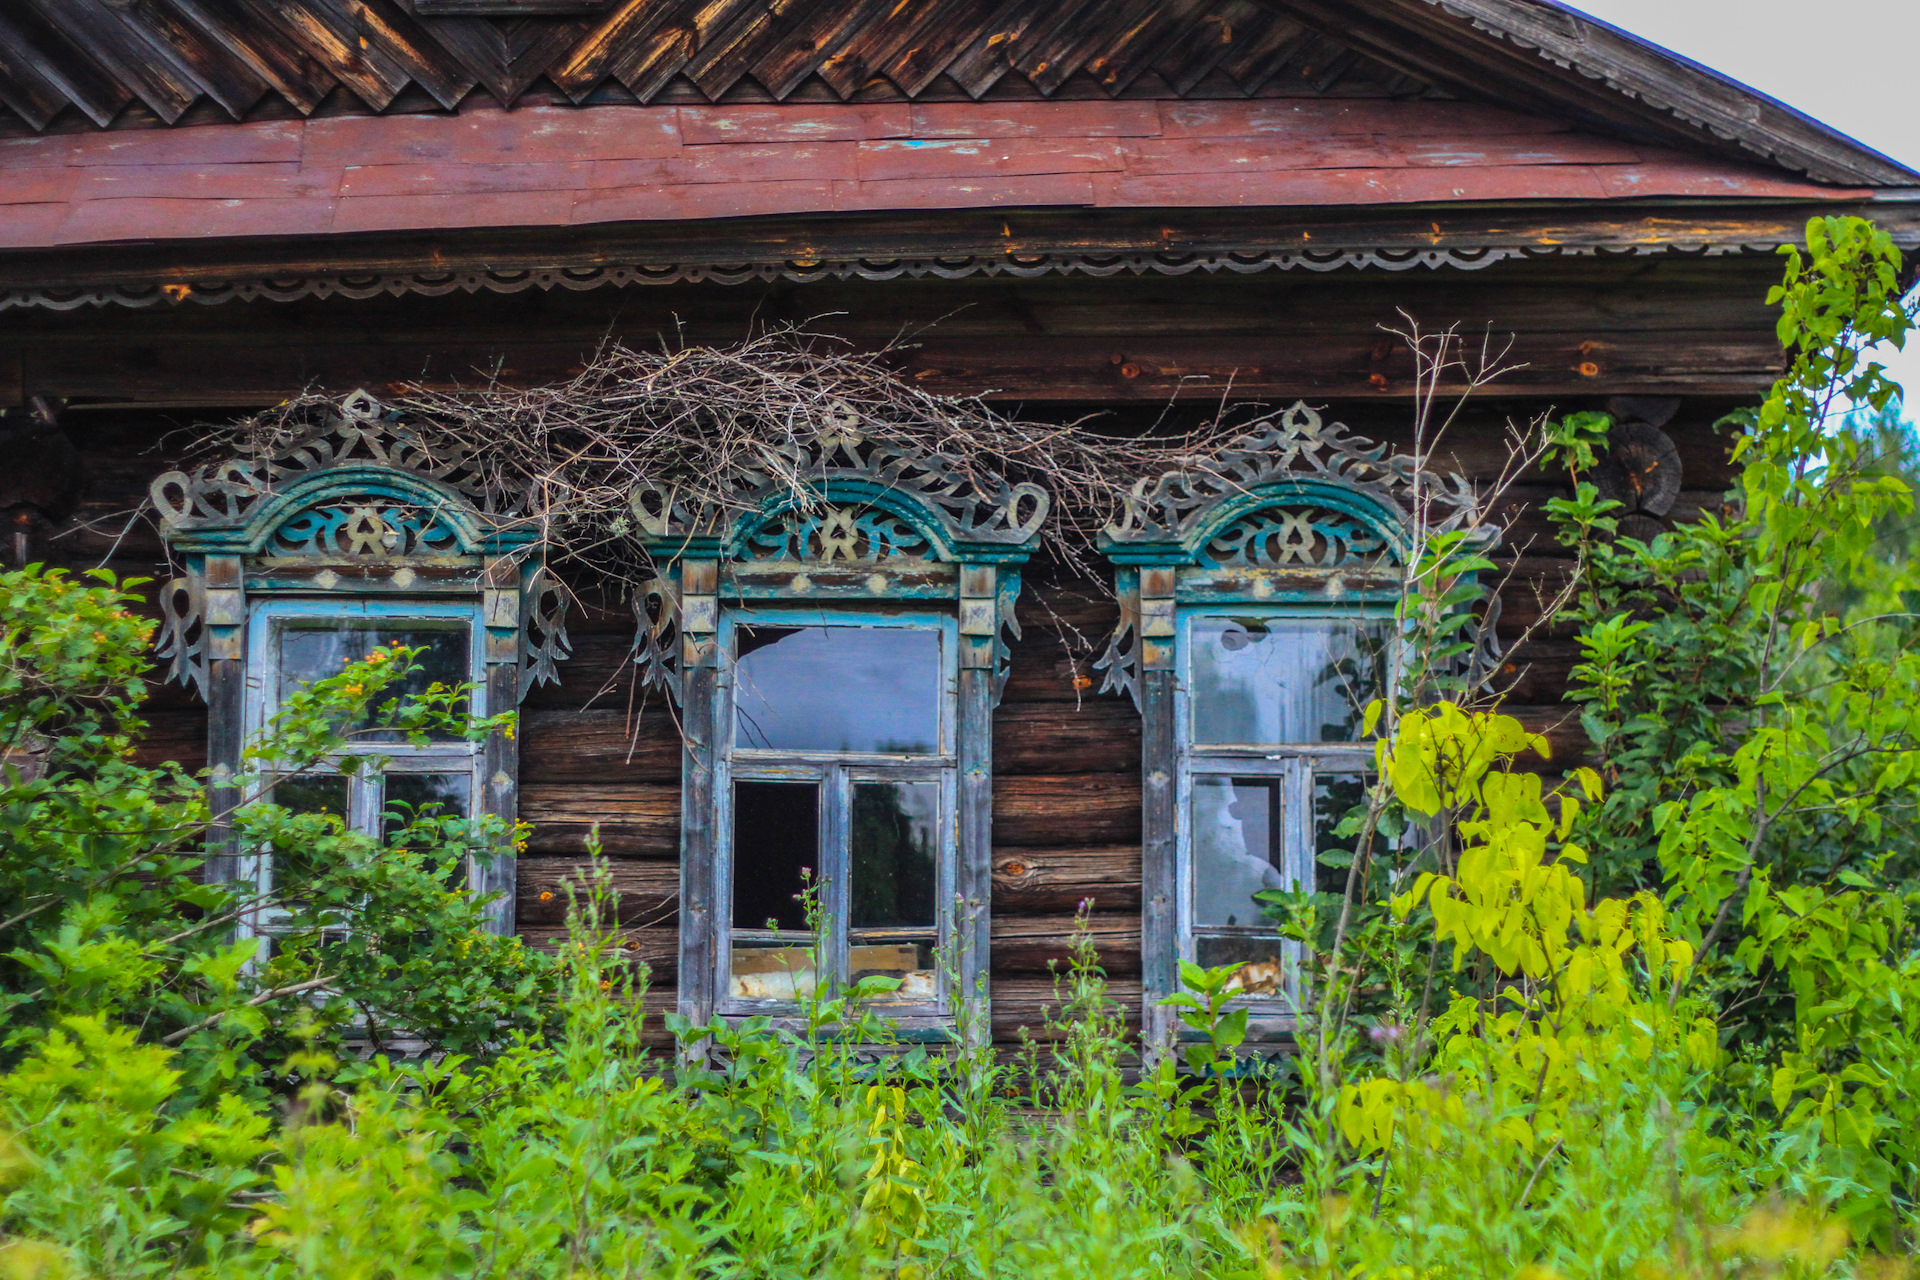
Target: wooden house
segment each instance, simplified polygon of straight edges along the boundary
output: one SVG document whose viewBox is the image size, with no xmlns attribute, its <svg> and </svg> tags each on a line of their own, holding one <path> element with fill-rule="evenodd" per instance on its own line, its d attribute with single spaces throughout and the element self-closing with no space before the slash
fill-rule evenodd
<svg viewBox="0 0 1920 1280">
<path fill-rule="evenodd" d="M 1251 891 L 1312 874 L 1318 819 L 1368 762 L 1302 684 L 1315 664 L 1362 652 L 1390 600 L 1405 477 L 1366 442 L 1404 443 L 1415 393 L 1413 356 L 1383 325 L 1511 336 L 1513 371 L 1479 393 L 1441 460 L 1467 493 L 1499 466 L 1502 422 L 1554 410 L 1620 406 L 1669 470 L 1634 517 L 1652 528 L 1715 502 L 1731 476 L 1712 422 L 1762 394 L 1783 364 L 1765 294 L 1811 215 L 1858 212 L 1920 246 L 1920 176 L 1751 89 L 1547 0 L 11 0 L 0 13 L 0 481 L 14 556 L 171 579 L 158 600 L 178 677 L 152 704 L 153 756 L 212 768 L 217 789 L 280 690 L 394 635 L 425 646 L 430 674 L 478 681 L 489 711 L 520 709 L 517 739 L 396 749 L 383 776 L 317 785 L 309 798 L 374 831 L 386 802 L 435 800 L 530 822 L 530 842 L 473 868 L 502 929 L 549 942 L 590 829 L 611 858 L 629 940 L 655 970 L 655 1000 L 697 1016 L 785 1010 L 817 982 L 792 901 L 800 866 L 820 871 L 838 975 L 893 974 L 902 1027 L 937 1040 L 971 1018 L 1003 1042 L 1036 1020 L 1082 901 L 1105 969 L 1137 1015 L 1172 987 L 1178 957 L 1239 962 L 1268 1032 L 1283 1032 L 1284 957 L 1249 906 Z M 602 344 L 728 344 L 776 323 L 804 323 L 885 357 L 903 382 L 1045 419 L 1140 431 L 1251 401 L 1273 406 L 1215 486 L 1142 475 L 1144 500 L 1093 549 L 1113 591 L 1090 591 L 1032 556 L 1050 498 L 821 432 L 796 464 L 826 515 L 768 501 L 723 513 L 636 493 L 634 536 L 661 564 L 664 606 L 641 618 L 549 573 L 536 534 L 493 507 L 458 459 L 411 446 L 381 406 L 402 387 L 522 386 L 569 376 Z M 343 396 L 325 432 L 284 457 L 181 468 L 193 424 L 225 421 L 315 387 Z M 1525 560 L 1505 616 L 1518 626 L 1558 554 L 1534 508 L 1560 490 L 1542 473 L 1511 490 L 1505 556 Z M 1558 701 L 1571 646 L 1549 636 L 1510 654 L 1518 712 L 1574 750 Z M 750 498 L 765 477 L 724 478 Z"/>
</svg>

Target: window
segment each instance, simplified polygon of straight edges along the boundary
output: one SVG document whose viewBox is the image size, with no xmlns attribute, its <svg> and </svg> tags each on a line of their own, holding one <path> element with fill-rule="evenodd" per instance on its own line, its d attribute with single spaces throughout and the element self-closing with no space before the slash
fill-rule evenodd
<svg viewBox="0 0 1920 1280">
<path fill-rule="evenodd" d="M 481 745 L 444 733 L 424 745 L 413 745 L 397 732 L 370 728 L 390 703 L 423 693 L 429 686 L 471 684 L 484 705 L 484 635 L 477 606 L 448 602 L 279 599 L 257 602 L 250 611 L 246 725 L 250 734 L 262 733 L 286 697 L 385 646 L 419 648 L 414 670 L 368 713 L 339 755 L 315 768 L 273 783 L 273 800 L 298 812 L 328 812 L 341 818 L 349 828 L 380 839 L 419 816 L 477 817 Z M 253 857 L 242 873 L 265 893 L 274 887 L 274 868 L 269 858 Z M 353 755 L 378 761 L 349 773 L 340 771 L 341 761 Z M 272 930 L 272 916 L 257 919 L 256 928 Z M 488 714 L 482 705 L 469 708 L 473 715 Z"/>
<path fill-rule="evenodd" d="M 1343 846 L 1334 829 L 1361 797 L 1372 758 L 1359 742 L 1363 710 L 1387 685 L 1392 616 L 1374 612 L 1294 611 L 1239 605 L 1182 609 L 1177 642 L 1182 661 L 1175 714 L 1179 758 L 1177 916 L 1181 958 L 1209 967 L 1236 964 L 1235 986 L 1245 1000 L 1291 1011 L 1296 959 L 1267 916 L 1261 893 L 1315 884 L 1319 854 Z"/>
<path fill-rule="evenodd" d="M 1392 621 L 1418 530 L 1465 532 L 1472 547 L 1491 547 L 1496 531 L 1483 525 L 1474 487 L 1461 477 L 1434 474 L 1419 455 L 1393 455 L 1302 402 L 1248 421 L 1245 433 L 1200 468 L 1184 467 L 1140 480 L 1101 538 L 1114 567 L 1120 618 L 1096 667 L 1107 672 L 1103 690 L 1128 692 L 1142 716 L 1143 1039 L 1149 1059 L 1167 1053 L 1184 1032 L 1163 1001 L 1180 988 L 1179 961 L 1234 967 L 1234 990 L 1249 1009 L 1248 1050 L 1289 1041 L 1298 989 L 1297 959 L 1267 917 L 1262 895 L 1305 885 L 1344 889 L 1345 873 L 1319 860 L 1348 842 L 1333 832 L 1363 795 L 1373 755 L 1358 733 L 1365 706 L 1388 688 L 1395 659 Z"/>
<path fill-rule="evenodd" d="M 930 613 L 877 616 L 768 608 L 729 609 L 722 619 L 719 740 L 723 817 L 716 888 L 727 909 L 720 926 L 719 1008 L 726 1013 L 776 1012 L 873 975 L 899 983 L 881 1003 L 943 1011 L 946 994 L 942 958 L 950 939 L 954 873 L 956 626 L 953 618 Z"/>
</svg>

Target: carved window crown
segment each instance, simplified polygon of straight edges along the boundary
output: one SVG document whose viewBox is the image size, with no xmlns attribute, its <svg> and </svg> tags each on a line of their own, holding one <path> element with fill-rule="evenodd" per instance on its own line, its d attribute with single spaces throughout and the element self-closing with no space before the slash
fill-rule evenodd
<svg viewBox="0 0 1920 1280">
<path fill-rule="evenodd" d="M 492 593 L 489 627 L 518 648 L 524 686 L 557 679 L 556 663 L 566 658 L 565 595 L 541 566 L 538 527 L 526 517 L 522 495 L 494 486 L 462 451 L 430 443 L 372 395 L 359 391 L 325 404 L 318 420 L 282 443 L 156 477 L 149 491 L 171 551 L 185 558 L 185 571 L 163 588 L 159 656 L 170 660 L 170 677 L 205 692 L 210 628 L 239 626 L 239 600 L 249 591 Z M 234 561 L 222 574 L 239 576 L 209 588 L 209 563 Z"/>
</svg>

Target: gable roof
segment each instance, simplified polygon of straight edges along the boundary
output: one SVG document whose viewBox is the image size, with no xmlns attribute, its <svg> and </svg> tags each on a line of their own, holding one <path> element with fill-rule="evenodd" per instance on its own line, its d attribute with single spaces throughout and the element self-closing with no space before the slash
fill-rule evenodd
<svg viewBox="0 0 1920 1280">
<path fill-rule="evenodd" d="M 24 129 L 196 123 L 434 107 L 450 111 L 478 90 L 509 107 L 541 81 L 563 102 L 885 101 L 1000 96 L 1447 96 L 1558 117 L 1611 136 L 1768 163 L 1820 182 L 1871 187 L 1920 187 L 1920 174 L 1730 79 L 1550 0 L 610 0 L 597 15 L 545 17 L 422 16 L 418 0 L 13 0 L 0 10 L 0 99 Z"/>
</svg>

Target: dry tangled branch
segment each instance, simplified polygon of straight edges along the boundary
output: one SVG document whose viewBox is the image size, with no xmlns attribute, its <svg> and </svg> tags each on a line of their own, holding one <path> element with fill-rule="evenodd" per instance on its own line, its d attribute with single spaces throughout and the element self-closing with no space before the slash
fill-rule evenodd
<svg viewBox="0 0 1920 1280">
<path fill-rule="evenodd" d="M 483 479 L 498 508 L 537 524 L 553 559 L 575 562 L 617 582 L 638 583 L 654 575 L 630 534 L 629 496 L 639 484 L 669 482 L 722 507 L 740 500 L 725 478 L 741 466 L 763 471 L 789 486 L 801 506 L 815 500 L 787 460 L 827 426 L 875 443 L 935 455 L 955 475 L 1034 482 L 1049 492 L 1053 512 L 1041 535 L 1046 550 L 1065 565 L 1084 565 L 1084 552 L 1140 478 L 1179 468 L 1207 469 L 1207 459 L 1242 429 L 1217 419 L 1184 436 L 1122 436 L 1091 431 L 1085 423 L 1042 423 L 1002 415 L 978 399 L 936 395 L 897 379 L 885 365 L 886 352 L 858 353 L 830 347 L 822 336 L 791 328 L 732 346 L 640 351 L 610 343 L 573 379 L 525 389 L 492 385 L 449 392 L 413 387 L 391 402 L 426 446 L 443 456 L 460 455 Z M 218 441 L 249 456 L 272 456 L 319 429 L 337 398 L 312 392 L 233 426 Z"/>
</svg>

